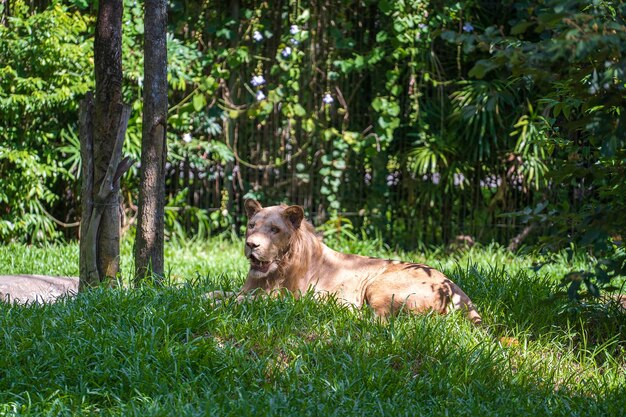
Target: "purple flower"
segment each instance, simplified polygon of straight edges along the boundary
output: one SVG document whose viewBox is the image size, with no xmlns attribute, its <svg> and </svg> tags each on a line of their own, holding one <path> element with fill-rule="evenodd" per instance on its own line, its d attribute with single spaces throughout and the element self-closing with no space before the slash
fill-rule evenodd
<svg viewBox="0 0 626 417">
<path fill-rule="evenodd" d="M 285 58 L 286 58 L 290 56 L 292 52 L 292 49 L 288 46 L 287 46 L 282 50 L 281 55 Z"/>
<path fill-rule="evenodd" d="M 256 99 L 257 101 L 261 101 L 265 99 L 266 97 L 262 90 L 258 90 L 256 94 Z"/>
<path fill-rule="evenodd" d="M 468 22 L 464 24 L 462 28 L 465 32 L 471 33 L 474 29 L 473 25 L 470 23 Z"/>
<path fill-rule="evenodd" d="M 400 180 L 400 173 L 399 171 L 395 171 L 387 175 L 386 180 L 387 185 L 391 187 L 391 186 L 395 186 L 399 184 Z"/>
<path fill-rule="evenodd" d="M 333 97 L 328 93 L 326 93 L 323 98 L 322 101 L 326 104 L 328 105 L 333 103 L 334 101 Z"/>
<path fill-rule="evenodd" d="M 262 75 L 256 75 L 258 76 L 253 76 L 251 83 L 254 87 L 257 87 L 261 85 L 265 84 L 266 81 Z"/>
<path fill-rule="evenodd" d="M 290 29 L 290 33 L 293 35 L 297 34 L 299 31 L 299 29 L 297 25 L 291 25 Z"/>
<path fill-rule="evenodd" d="M 261 32 L 255 30 L 252 37 L 257 42 L 259 42 L 263 40 L 263 34 L 262 36 Z"/>
</svg>

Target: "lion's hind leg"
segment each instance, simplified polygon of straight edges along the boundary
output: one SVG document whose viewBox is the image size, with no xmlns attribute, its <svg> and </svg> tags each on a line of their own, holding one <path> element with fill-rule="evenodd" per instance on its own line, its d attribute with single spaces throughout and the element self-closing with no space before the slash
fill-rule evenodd
<svg viewBox="0 0 626 417">
<path fill-rule="evenodd" d="M 375 312 L 379 317 L 385 317 L 397 314 L 401 311 L 409 311 L 413 313 L 424 313 L 430 311 L 435 311 L 445 315 L 447 310 L 447 306 L 449 299 L 443 288 L 428 282 L 416 282 L 414 278 L 408 274 L 383 274 L 376 280 L 369 285 L 365 294 L 367 303 Z"/>
<path fill-rule="evenodd" d="M 482 319 L 470 299 L 456 284 L 452 283 L 452 289 L 453 293 L 451 297 L 451 303 L 453 308 L 459 310 L 464 311 L 469 320 L 476 325 L 482 324 Z"/>
<path fill-rule="evenodd" d="M 369 285 L 366 291 L 366 300 L 378 316 L 386 317 L 390 314 L 396 314 L 401 311 L 409 311 L 413 313 L 422 313 L 433 311 L 446 315 L 450 309 L 459 309 L 466 312 L 468 318 L 475 324 L 479 324 L 482 320 L 469 298 L 460 288 L 441 273 L 427 275 L 410 272 L 402 272 L 397 271 L 381 275 Z"/>
</svg>

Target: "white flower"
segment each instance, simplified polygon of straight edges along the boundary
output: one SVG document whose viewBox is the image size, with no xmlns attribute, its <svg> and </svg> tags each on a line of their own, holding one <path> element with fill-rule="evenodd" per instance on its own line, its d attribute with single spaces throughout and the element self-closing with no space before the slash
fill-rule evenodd
<svg viewBox="0 0 626 417">
<path fill-rule="evenodd" d="M 291 55 L 292 51 L 292 49 L 288 46 L 286 46 L 281 53 L 283 57 L 287 58 L 288 57 Z"/>
<path fill-rule="evenodd" d="M 291 38 L 289 41 L 293 46 L 298 46 L 299 44 L 299 40 L 298 42 L 295 38 Z"/>
<path fill-rule="evenodd" d="M 334 101 L 333 97 L 328 93 L 326 93 L 323 98 L 322 100 L 326 105 L 333 103 Z"/>
<path fill-rule="evenodd" d="M 425 29 L 427 26 L 427 25 L 423 23 L 419 23 L 421 24 L 418 24 L 418 28 L 421 30 Z"/>
<path fill-rule="evenodd" d="M 290 29 L 290 33 L 293 35 L 297 34 L 299 31 L 299 29 L 297 25 L 291 25 Z"/>
<path fill-rule="evenodd" d="M 265 84 L 266 81 L 262 75 L 252 76 L 251 84 L 255 87 Z"/>
<path fill-rule="evenodd" d="M 182 140 L 187 143 L 191 142 L 192 138 L 192 137 L 190 133 L 184 133 L 182 137 Z"/>
<path fill-rule="evenodd" d="M 263 34 L 262 36 L 261 32 L 255 30 L 252 37 L 257 42 L 259 42 L 263 40 Z"/>
<path fill-rule="evenodd" d="M 261 101 L 265 99 L 266 97 L 262 90 L 258 90 L 256 94 L 256 99 L 257 101 Z"/>
</svg>

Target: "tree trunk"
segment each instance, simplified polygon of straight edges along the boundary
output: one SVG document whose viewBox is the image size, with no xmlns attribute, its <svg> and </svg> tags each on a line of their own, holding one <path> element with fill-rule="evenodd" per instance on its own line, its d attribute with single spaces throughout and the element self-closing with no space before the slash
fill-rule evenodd
<svg viewBox="0 0 626 417">
<path fill-rule="evenodd" d="M 95 72 L 96 90 L 94 110 L 94 191 L 99 189 L 104 180 L 105 176 L 113 155 L 122 106 L 122 22 L 123 0 L 100 0 L 96 29 L 94 54 L 95 60 Z M 103 203 L 102 217 L 98 233 L 98 271 L 101 278 L 108 277 L 116 277 L 119 271 L 120 216 L 119 211 L 119 180 L 113 185 L 113 191 Z"/>
<path fill-rule="evenodd" d="M 144 96 L 142 144 L 140 177 L 139 208 L 135 249 L 135 279 L 139 281 L 151 275 L 157 278 L 164 276 L 164 217 L 165 195 L 165 165 L 167 152 L 166 141 L 167 113 L 167 44 L 166 40 L 167 28 L 167 0 L 147 0 L 145 4 L 144 25 L 145 29 L 144 42 Z"/>
<path fill-rule="evenodd" d="M 121 100 L 122 74 L 121 56 L 122 0 L 100 0 L 94 45 L 96 93 L 95 98 L 89 92 L 81 104 L 80 113 L 80 130 L 82 169 L 82 208 L 80 254 L 80 291 L 108 280 L 113 283 L 119 272 L 120 213 L 119 202 L 119 178 L 133 165 L 129 158 L 122 159 L 122 145 L 131 108 L 123 105 Z"/>
<path fill-rule="evenodd" d="M 79 266 L 80 288 L 81 289 L 98 284 L 91 278 L 89 270 L 93 269 L 94 259 L 88 259 L 87 253 L 89 250 L 87 238 L 86 238 L 90 223 L 93 207 L 93 110 L 93 94 L 89 91 L 80 105 L 79 121 L 80 133 L 79 131 L 80 142 L 80 149 L 82 166 L 81 169 L 81 215 L 79 249 Z M 89 244 L 94 244 L 94 242 L 89 242 Z"/>
<path fill-rule="evenodd" d="M 133 164 L 132 158 L 127 157 L 122 160 L 122 148 L 131 109 L 128 105 L 122 105 L 122 113 L 116 131 L 115 145 L 104 178 L 96 193 L 93 180 L 93 170 L 95 157 L 93 149 L 93 138 L 89 131 L 91 95 L 89 93 L 81 105 L 81 155 L 83 162 L 83 203 L 84 213 L 81 222 L 80 264 L 80 290 L 97 285 L 106 280 L 113 284 L 114 275 L 103 275 L 98 268 L 103 255 L 99 240 L 104 212 L 111 206 L 107 202 L 114 196 L 119 196 L 119 179 Z M 117 250 L 119 255 L 119 244 Z"/>
</svg>

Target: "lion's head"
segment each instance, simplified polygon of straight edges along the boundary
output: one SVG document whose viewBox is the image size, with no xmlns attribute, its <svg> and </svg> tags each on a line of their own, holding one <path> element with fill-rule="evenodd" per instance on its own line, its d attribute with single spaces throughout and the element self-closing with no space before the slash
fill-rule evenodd
<svg viewBox="0 0 626 417">
<path fill-rule="evenodd" d="M 304 216 L 303 208 L 299 206 L 290 206 L 282 205 L 263 208 L 256 200 L 249 199 L 245 201 L 245 209 L 249 220 L 247 228 L 244 253 L 250 262 L 250 269 L 249 276 L 255 278 L 262 278 L 278 271 L 285 256 L 290 249 L 293 236 L 300 230 Z"/>
</svg>

